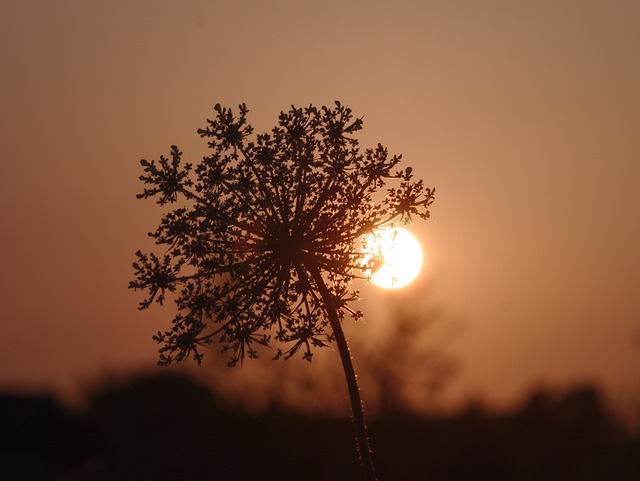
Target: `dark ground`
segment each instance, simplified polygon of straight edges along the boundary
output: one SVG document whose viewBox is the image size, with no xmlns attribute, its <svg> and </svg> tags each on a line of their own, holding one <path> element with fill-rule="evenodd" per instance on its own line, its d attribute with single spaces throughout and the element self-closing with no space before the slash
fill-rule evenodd
<svg viewBox="0 0 640 481">
<path fill-rule="evenodd" d="M 349 420 L 319 419 L 275 411 L 259 416 L 223 409 L 213 393 L 187 378 L 164 372 L 105 387 L 94 394 L 85 413 L 75 413 L 48 397 L 0 396 L 0 480 L 120 481 L 309 480 L 362 480 L 354 449 L 354 432 Z M 476 480 L 509 481 L 640 481 L 640 439 L 631 436 L 613 421 L 602 407 L 598 393 L 590 388 L 579 388 L 558 397 L 540 391 L 518 410 L 498 416 L 472 408 L 453 418 L 418 418 L 405 413 L 389 413 L 370 423 L 370 434 L 380 481 L 472 481 Z"/>
</svg>

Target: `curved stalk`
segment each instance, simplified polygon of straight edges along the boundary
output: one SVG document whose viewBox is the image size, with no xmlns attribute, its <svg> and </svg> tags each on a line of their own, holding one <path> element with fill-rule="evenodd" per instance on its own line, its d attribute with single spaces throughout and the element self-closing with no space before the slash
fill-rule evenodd
<svg viewBox="0 0 640 481">
<path fill-rule="evenodd" d="M 317 266 L 312 261 L 305 264 L 319 290 L 326 308 L 330 324 L 335 335 L 337 344 L 348 386 L 351 403 L 352 413 L 361 465 L 364 472 L 366 481 L 378 481 L 375 473 L 369 441 L 366 430 L 363 405 L 361 400 L 355 372 L 350 352 L 333 299 Z"/>
</svg>

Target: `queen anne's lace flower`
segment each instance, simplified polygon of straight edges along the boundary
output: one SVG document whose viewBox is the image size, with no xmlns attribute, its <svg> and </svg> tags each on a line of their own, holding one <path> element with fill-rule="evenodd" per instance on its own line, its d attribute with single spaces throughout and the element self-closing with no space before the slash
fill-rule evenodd
<svg viewBox="0 0 640 481">
<path fill-rule="evenodd" d="M 164 302 L 166 291 L 172 292 L 178 309 L 170 329 L 153 336 L 160 345 L 160 365 L 192 356 L 200 363 L 202 356 L 201 348 L 216 339 L 231 353 L 230 365 L 257 356 L 256 345 L 270 345 L 273 339 L 280 342 L 275 357 L 287 358 L 300 351 L 304 359 L 311 360 L 313 347 L 325 346 L 334 336 L 328 322 L 326 301 L 331 302 L 341 321 L 347 313 L 357 318 L 362 314 L 348 306 L 359 294 L 351 288 L 353 279 L 368 276 L 361 255 L 363 235 L 388 222 L 410 222 L 412 214 L 426 220 L 435 190 L 425 187 L 423 181 L 414 181 L 411 168 L 397 169 L 401 156 L 390 156 L 382 145 L 361 151 L 353 134 L 362 128 L 362 120 L 354 117 L 351 110 L 337 102 L 333 108 L 294 108 L 279 115 L 278 124 L 271 132 L 253 136 L 253 129 L 247 122 L 248 108 L 241 104 L 237 115 L 230 109 L 215 106 L 216 116 L 197 132 L 207 140 L 212 153 L 195 166 L 182 163 L 182 152 L 172 145 L 169 159 L 161 156 L 158 162 L 142 160 L 144 189 L 139 198 L 156 197 L 159 205 L 183 203 L 163 216 L 156 231 L 150 234 L 166 253 L 162 257 L 136 252 L 135 279 L 128 287 L 149 293 L 140 305 L 141 309 Z M 390 181 L 394 184 L 376 204 L 373 196 Z"/>
</svg>

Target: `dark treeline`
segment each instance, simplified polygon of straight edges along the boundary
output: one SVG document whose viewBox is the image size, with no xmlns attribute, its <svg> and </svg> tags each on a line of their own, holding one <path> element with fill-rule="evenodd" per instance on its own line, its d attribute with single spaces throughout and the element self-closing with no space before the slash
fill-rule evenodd
<svg viewBox="0 0 640 481">
<path fill-rule="evenodd" d="M 354 455 L 353 429 L 349 420 L 322 419 L 274 411 L 257 416 L 223 407 L 213 392 L 185 377 L 165 372 L 109 385 L 92 394 L 85 412 L 73 412 L 49 397 L 35 398 L 6 395 L 0 397 L 0 480 L 122 481 L 307 480 L 361 480 L 361 474 Z M 571 481 L 575 480 L 640 481 L 640 441 L 616 424 L 603 408 L 597 390 L 582 387 L 558 396 L 540 390 L 518 409 L 506 414 L 490 415 L 479 408 L 471 408 L 453 418 L 416 417 L 406 413 L 387 413 L 370 423 L 370 432 L 380 481 L 439 480 Z"/>
</svg>

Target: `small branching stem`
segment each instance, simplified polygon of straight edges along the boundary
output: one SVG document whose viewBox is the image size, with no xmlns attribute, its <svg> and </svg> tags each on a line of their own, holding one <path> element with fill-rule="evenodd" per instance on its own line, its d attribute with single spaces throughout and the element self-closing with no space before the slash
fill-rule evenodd
<svg viewBox="0 0 640 481">
<path fill-rule="evenodd" d="M 356 432 L 357 445 L 362 468 L 364 472 L 366 481 L 377 481 L 365 422 L 363 406 L 349 348 L 345 337 L 333 298 L 319 270 L 312 261 L 305 264 L 319 290 L 326 308 L 330 324 L 335 335 L 336 340 L 347 382 L 350 396 L 353 420 Z"/>
</svg>

